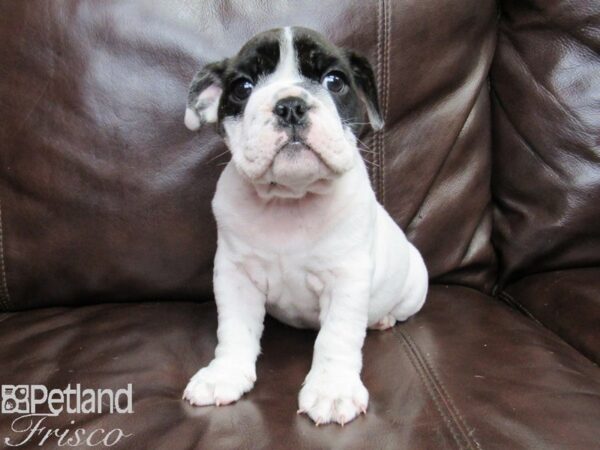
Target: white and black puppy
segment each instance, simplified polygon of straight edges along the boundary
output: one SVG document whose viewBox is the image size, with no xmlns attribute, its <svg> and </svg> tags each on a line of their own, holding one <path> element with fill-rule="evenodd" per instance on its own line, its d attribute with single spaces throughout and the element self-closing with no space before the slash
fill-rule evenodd
<svg viewBox="0 0 600 450">
<path fill-rule="evenodd" d="M 319 424 L 335 422 L 343 425 L 366 411 L 369 395 L 361 380 L 362 348 L 367 328 L 386 329 L 416 313 L 424 304 L 429 280 L 422 257 L 375 198 L 356 139 L 365 111 L 374 129 L 382 127 L 373 72 L 366 58 L 336 47 L 319 34 L 303 27 L 269 30 L 251 39 L 235 57 L 207 65 L 192 79 L 184 123 L 194 131 L 203 124 L 216 122 L 233 156 L 220 177 L 212 205 L 218 228 L 218 244 L 214 269 L 214 289 L 218 313 L 218 343 L 213 361 L 195 374 L 184 391 L 184 398 L 194 405 L 223 405 L 234 402 L 253 387 L 265 312 L 290 325 L 319 329 L 311 368 L 299 393 L 299 410 Z"/>
</svg>

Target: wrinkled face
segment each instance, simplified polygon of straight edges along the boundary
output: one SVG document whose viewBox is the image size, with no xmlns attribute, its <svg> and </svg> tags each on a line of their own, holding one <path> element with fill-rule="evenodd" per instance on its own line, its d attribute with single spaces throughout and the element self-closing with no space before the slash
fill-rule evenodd
<svg viewBox="0 0 600 450">
<path fill-rule="evenodd" d="M 319 192 L 352 168 L 360 156 L 357 149 L 355 133 L 361 128 L 365 107 L 373 127 L 379 129 L 382 125 L 378 107 L 373 71 L 365 58 L 336 47 L 312 30 L 294 27 L 267 31 L 256 36 L 245 45 L 235 57 L 208 65 L 197 73 L 190 88 L 185 120 L 187 127 L 194 130 L 207 122 L 217 122 L 231 152 L 234 165 L 240 173 L 252 182 L 262 197 L 300 198 L 309 192 Z"/>
</svg>

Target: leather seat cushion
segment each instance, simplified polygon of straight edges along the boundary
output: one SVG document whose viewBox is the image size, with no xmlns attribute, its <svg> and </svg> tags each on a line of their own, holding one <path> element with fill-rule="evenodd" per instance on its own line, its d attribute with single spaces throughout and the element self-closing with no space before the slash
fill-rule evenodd
<svg viewBox="0 0 600 450">
<path fill-rule="evenodd" d="M 597 367 L 549 331 L 501 303 L 465 287 L 433 286 L 424 310 L 409 321 L 385 332 L 370 331 L 365 344 L 363 378 L 371 396 L 368 414 L 343 428 L 328 426 L 317 428 L 304 416 L 296 415 L 298 391 L 310 365 L 315 332 L 292 329 L 269 319 L 258 364 L 258 380 L 254 389 L 234 406 L 194 408 L 181 401 L 181 393 L 190 376 L 211 359 L 216 341 L 216 313 L 214 303 L 174 303 L 106 304 L 76 308 L 53 308 L 0 315 L 0 382 L 18 384 L 42 383 L 49 387 L 63 388 L 69 383 L 96 388 L 120 388 L 133 383 L 134 415 L 60 415 L 47 422 L 46 426 L 119 428 L 134 435 L 113 448 L 273 448 L 283 445 L 287 448 L 511 448 L 591 448 L 597 444 L 600 419 L 600 373 Z M 0 434 L 16 440 L 18 436 L 9 431 L 13 415 L 0 415 Z"/>
<path fill-rule="evenodd" d="M 560 336 L 567 342 L 595 362 L 600 363 L 600 298 L 598 294 L 600 290 L 600 268 L 582 268 L 577 269 L 557 271 L 532 275 L 527 277 L 512 285 L 507 287 L 502 296 L 507 302 L 520 309 Z"/>
</svg>

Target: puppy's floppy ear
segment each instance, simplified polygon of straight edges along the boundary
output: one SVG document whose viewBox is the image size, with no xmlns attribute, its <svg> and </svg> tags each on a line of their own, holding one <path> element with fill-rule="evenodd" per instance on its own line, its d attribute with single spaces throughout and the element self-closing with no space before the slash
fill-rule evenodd
<svg viewBox="0 0 600 450">
<path fill-rule="evenodd" d="M 346 51 L 346 55 L 350 66 L 355 84 L 359 91 L 359 95 L 366 107 L 369 120 L 373 129 L 377 131 L 382 129 L 384 125 L 380 110 L 378 101 L 377 88 L 374 73 L 370 63 L 366 58 L 351 51 Z"/>
<path fill-rule="evenodd" d="M 227 64 L 227 58 L 221 61 L 209 64 L 204 67 L 194 76 L 189 89 L 185 119 L 185 124 L 187 128 L 194 131 L 199 129 L 202 124 L 207 123 L 213 123 L 217 121 L 218 106 L 223 89 L 222 84 L 223 75 Z"/>
</svg>

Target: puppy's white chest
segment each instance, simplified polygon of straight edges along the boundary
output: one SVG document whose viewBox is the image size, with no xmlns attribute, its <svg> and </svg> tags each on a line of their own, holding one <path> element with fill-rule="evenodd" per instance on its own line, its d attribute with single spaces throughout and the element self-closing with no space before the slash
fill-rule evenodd
<svg viewBox="0 0 600 450">
<path fill-rule="evenodd" d="M 301 328 L 319 328 L 319 316 L 326 288 L 323 274 L 318 274 L 291 258 L 285 258 L 278 256 L 260 263 L 253 259 L 245 265 L 247 272 L 253 273 L 252 278 L 260 283 L 259 289 L 263 287 L 266 300 L 266 311 L 275 318 L 289 325 Z"/>
</svg>

